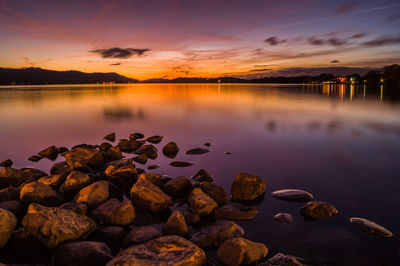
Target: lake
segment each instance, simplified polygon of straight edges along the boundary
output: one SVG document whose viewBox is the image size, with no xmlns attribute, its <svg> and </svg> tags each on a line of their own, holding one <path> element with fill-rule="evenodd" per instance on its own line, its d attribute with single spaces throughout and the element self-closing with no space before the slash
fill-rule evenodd
<svg viewBox="0 0 400 266">
<path fill-rule="evenodd" d="M 71 147 L 79 143 L 101 144 L 105 135 L 115 131 L 117 138 L 127 138 L 131 132 L 143 132 L 146 136 L 157 135 L 165 136 L 161 143 L 155 145 L 159 151 L 170 141 L 175 141 L 181 149 L 175 160 L 194 162 L 193 166 L 182 168 L 169 167 L 171 160 L 160 154 L 156 161 L 149 160 L 147 164 L 160 164 L 160 168 L 152 171 L 174 177 L 179 175 L 192 176 L 202 167 L 215 178 L 215 182 L 229 191 L 235 175 L 244 172 L 262 177 L 267 185 L 264 201 L 255 207 L 260 211 L 254 220 L 238 223 L 244 227 L 246 239 L 265 243 L 269 249 L 270 255 L 280 252 L 304 258 L 313 264 L 324 265 L 393 265 L 398 263 L 400 250 L 400 102 L 385 91 L 384 87 L 372 90 L 363 86 L 232 84 L 128 84 L 111 86 L 95 85 L 79 85 L 0 87 L 0 161 L 9 158 L 14 161 L 14 167 L 34 167 L 47 171 L 54 162 L 44 159 L 35 164 L 26 158 L 51 145 Z M 300 213 L 301 203 L 281 201 L 272 197 L 270 192 L 286 188 L 305 189 L 314 195 L 315 200 L 331 202 L 340 213 L 329 220 L 305 221 Z M 349 223 L 349 218 L 355 216 L 370 219 L 392 231 L 395 237 L 386 240 L 366 233 Z M 286 224 L 275 222 L 272 216 L 280 211 L 293 214 L 294 224 Z M 207 142 L 211 143 L 210 153 L 199 155 L 186 155 L 184 151 L 203 146 Z M 135 155 L 125 154 L 129 158 Z"/>
</svg>

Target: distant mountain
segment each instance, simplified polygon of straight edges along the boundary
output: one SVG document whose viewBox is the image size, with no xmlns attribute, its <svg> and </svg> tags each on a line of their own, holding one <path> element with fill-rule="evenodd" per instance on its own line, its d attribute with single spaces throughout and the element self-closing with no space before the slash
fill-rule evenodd
<svg viewBox="0 0 400 266">
<path fill-rule="evenodd" d="M 86 73 L 78 71 L 57 71 L 49 70 L 38 68 L 30 67 L 32 68 L 23 68 L 19 69 L 9 68 L 0 68 L 0 84 L 4 85 L 11 84 L 91 84 L 107 82 L 122 83 L 138 82 L 137 80 L 125 77 L 116 73 Z"/>
<path fill-rule="evenodd" d="M 219 83 L 217 82 L 226 83 L 248 83 L 249 81 L 250 80 L 232 77 L 228 77 L 208 78 L 187 78 L 179 77 L 181 78 L 169 79 L 162 79 L 164 78 L 156 79 L 151 79 L 140 81 L 142 83 Z"/>
</svg>

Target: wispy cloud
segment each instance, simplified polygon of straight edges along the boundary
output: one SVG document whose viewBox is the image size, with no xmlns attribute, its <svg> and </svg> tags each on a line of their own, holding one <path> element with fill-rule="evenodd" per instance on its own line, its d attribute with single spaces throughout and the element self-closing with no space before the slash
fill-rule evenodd
<svg viewBox="0 0 400 266">
<path fill-rule="evenodd" d="M 108 65 L 112 66 L 118 66 L 122 64 L 118 62 L 119 63 L 114 63 Z"/>
<path fill-rule="evenodd" d="M 281 43 L 284 43 L 288 40 L 284 39 L 280 40 L 275 36 L 271 37 L 270 37 L 264 40 L 264 42 L 265 42 L 273 46 L 277 45 Z"/>
<path fill-rule="evenodd" d="M 90 51 L 91 52 L 99 54 L 102 58 L 113 58 L 126 59 L 131 57 L 135 55 L 140 56 L 144 55 L 147 52 L 151 50 L 149 49 L 126 48 L 122 48 L 114 47 L 115 48 L 103 49 L 98 49 Z"/>
<path fill-rule="evenodd" d="M 339 63 L 341 61 L 337 60 L 333 60 L 329 63 Z"/>
<path fill-rule="evenodd" d="M 337 7 L 334 11 L 334 13 L 339 14 L 346 14 L 352 12 L 356 8 L 357 4 L 355 3 L 347 3 L 342 5 L 341 5 Z"/>
<path fill-rule="evenodd" d="M 382 36 L 382 37 L 362 43 L 361 45 L 369 47 L 378 47 L 388 45 L 399 44 L 400 42 L 400 36 L 398 37 L 386 36 Z"/>
<path fill-rule="evenodd" d="M 272 70 L 268 68 L 264 68 L 262 69 L 255 69 L 249 70 L 252 72 L 266 72 Z"/>
</svg>

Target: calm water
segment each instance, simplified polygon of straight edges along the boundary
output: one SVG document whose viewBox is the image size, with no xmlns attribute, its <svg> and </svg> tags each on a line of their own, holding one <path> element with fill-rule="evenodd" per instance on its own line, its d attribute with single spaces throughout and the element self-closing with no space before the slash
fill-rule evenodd
<svg viewBox="0 0 400 266">
<path fill-rule="evenodd" d="M 103 135 L 114 131 L 118 138 L 127 138 L 131 132 L 143 132 L 146 136 L 161 135 L 165 138 L 156 146 L 160 149 L 169 141 L 176 141 L 181 150 L 176 159 L 195 162 L 194 166 L 186 168 L 173 168 L 168 165 L 170 161 L 162 155 L 154 161 L 149 160 L 148 164 L 158 163 L 162 166 L 154 172 L 171 176 L 183 175 L 190 176 L 203 167 L 215 177 L 217 184 L 225 187 L 228 191 L 235 175 L 243 171 L 261 176 L 268 186 L 264 201 L 257 207 L 259 214 L 254 220 L 240 223 L 245 229 L 246 238 L 264 243 L 270 248 L 270 254 L 281 252 L 303 257 L 317 264 L 334 265 L 396 265 L 400 254 L 400 105 L 379 88 L 373 93 L 363 87 L 331 87 L 271 85 L 147 84 L 143 85 L 97 86 L 55 86 L 0 88 L 0 160 L 11 158 L 17 167 L 33 166 L 47 171 L 53 162 L 44 159 L 35 164 L 26 159 L 49 145 L 70 147 L 79 143 L 101 144 Z M 340 213 L 330 220 L 305 222 L 299 212 L 301 204 L 276 200 L 269 195 L 272 191 L 287 188 L 305 189 L 313 193 L 316 200 L 332 202 Z M 348 221 L 352 215 L 371 219 L 391 230 L 396 237 L 390 239 L 383 239 L 369 235 L 352 226 Z M 295 221 L 292 225 L 276 223 L 271 216 L 278 212 L 291 212 Z M 203 155 L 189 156 L 183 152 L 191 148 L 200 147 L 206 142 L 212 143 L 211 152 Z"/>
</svg>

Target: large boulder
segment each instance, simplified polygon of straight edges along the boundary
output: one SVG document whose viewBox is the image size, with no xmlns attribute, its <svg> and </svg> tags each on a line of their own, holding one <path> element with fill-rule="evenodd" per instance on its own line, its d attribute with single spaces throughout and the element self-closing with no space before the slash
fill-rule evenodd
<svg viewBox="0 0 400 266">
<path fill-rule="evenodd" d="M 3 209 L 0 208 L 0 248 L 2 248 L 7 242 L 11 236 L 16 226 L 17 222 L 17 220 L 13 213 L 7 210 Z"/>
<path fill-rule="evenodd" d="M 193 177 L 192 175 L 192 179 L 197 182 L 211 182 L 211 184 L 214 180 L 210 174 L 206 171 L 204 169 L 200 169 Z"/>
<path fill-rule="evenodd" d="M 229 201 L 229 196 L 225 189 L 210 182 L 201 182 L 200 185 L 202 191 L 212 198 L 219 206 L 227 204 Z"/>
<path fill-rule="evenodd" d="M 139 177 L 141 179 L 145 179 L 156 185 L 160 187 L 162 187 L 163 183 L 163 177 L 159 174 L 146 171 L 146 172 L 141 173 Z"/>
<path fill-rule="evenodd" d="M 71 169 L 81 170 L 85 170 L 89 168 L 97 168 L 101 167 L 104 163 L 104 160 L 102 152 L 96 149 L 91 148 L 77 147 L 65 153 L 65 159 Z"/>
<path fill-rule="evenodd" d="M 79 203 L 84 203 L 90 207 L 91 208 L 97 207 L 99 205 L 105 201 L 109 196 L 109 183 L 106 181 L 98 181 L 80 190 L 77 196 L 76 202 Z"/>
<path fill-rule="evenodd" d="M 231 266 L 248 265 L 256 262 L 265 257 L 268 253 L 268 249 L 265 245 L 261 243 L 257 243 L 243 238 L 232 238 L 222 243 L 218 250 L 218 257 L 220 261 L 227 265 Z"/>
<path fill-rule="evenodd" d="M 152 240 L 140 245 L 136 245 L 121 251 L 116 257 L 107 263 L 107 266 L 120 265 L 169 265 L 184 266 L 188 265 L 199 266 L 204 264 L 206 259 L 206 255 L 204 251 L 189 241 L 179 236 L 164 236 L 157 239 Z"/>
<path fill-rule="evenodd" d="M 62 203 L 63 199 L 58 193 L 49 186 L 38 181 L 34 181 L 23 185 L 20 192 L 20 200 L 27 203 L 37 203 L 48 206 L 56 206 Z"/>
<path fill-rule="evenodd" d="M 10 186 L 18 186 L 23 183 L 28 181 L 32 181 L 37 179 L 35 175 L 33 175 L 29 172 L 21 169 L 17 169 L 9 167 L 5 167 L 7 168 L 3 168 L 0 172 L 0 188 L 2 188 Z"/>
<path fill-rule="evenodd" d="M 66 266 L 70 265 L 79 266 L 90 266 L 105 265 L 108 261 L 112 259 L 113 255 L 110 249 L 106 244 L 101 242 L 87 241 L 80 242 L 76 242 L 66 243 L 58 246 L 53 255 L 52 264 L 61 266 L 65 265 Z"/>
<path fill-rule="evenodd" d="M 103 151 L 104 162 L 105 161 L 109 162 L 112 161 L 122 159 L 123 157 L 121 150 L 120 151 L 119 147 L 114 147 L 114 146 L 110 148 L 106 151 Z"/>
<path fill-rule="evenodd" d="M 8 187 L 0 190 L 0 202 L 6 201 L 19 200 L 20 198 L 20 189 L 16 187 Z"/>
<path fill-rule="evenodd" d="M 265 192 L 266 186 L 264 182 L 260 177 L 253 175 L 245 173 L 241 173 L 236 176 L 231 188 L 231 194 L 233 200 L 246 201 L 250 201 L 255 199 L 260 196 Z"/>
<path fill-rule="evenodd" d="M 126 236 L 123 242 L 123 248 L 125 248 L 129 247 L 133 245 L 141 244 L 153 239 L 160 238 L 161 234 L 158 230 L 152 227 L 148 226 L 144 226 L 140 227 L 136 227 L 131 230 Z"/>
<path fill-rule="evenodd" d="M 165 191 L 170 195 L 173 196 L 181 194 L 183 194 L 189 191 L 191 187 L 191 182 L 187 177 L 183 176 L 179 176 L 174 178 L 173 178 L 164 184 Z"/>
<path fill-rule="evenodd" d="M 243 204 L 235 202 L 225 205 L 220 207 L 215 210 L 215 215 L 218 219 L 233 220 L 250 220 L 254 218 L 258 213 L 258 212 L 255 208 L 251 206 L 247 206 Z"/>
<path fill-rule="evenodd" d="M 115 225 L 119 225 L 126 226 L 130 224 L 134 221 L 135 215 L 135 211 L 133 206 L 130 201 L 120 201 L 114 198 L 105 202 L 99 206 L 91 212 L 91 216 L 101 224 Z"/>
<path fill-rule="evenodd" d="M 167 209 L 172 205 L 172 198 L 164 193 L 159 187 L 155 185 L 151 182 L 143 178 L 139 178 L 139 179 L 132 187 L 130 192 L 132 201 L 134 205 L 140 208 L 151 212 L 155 212 Z"/>
<path fill-rule="evenodd" d="M 47 207 L 34 203 L 29 205 L 27 213 L 22 220 L 22 224 L 25 229 L 39 240 L 48 248 L 53 248 L 62 243 L 80 239 L 95 228 L 95 223 L 87 217 L 65 209 L 51 207 Z"/>
<path fill-rule="evenodd" d="M 204 216 L 209 214 L 218 206 L 216 202 L 199 188 L 194 188 L 191 192 L 188 199 L 188 208 L 191 212 L 199 214 L 200 216 Z"/>
<path fill-rule="evenodd" d="M 7 210 L 13 213 L 17 219 L 21 218 L 21 214 L 22 215 L 24 210 L 23 205 L 19 200 L 17 201 L 6 201 L 0 202 L 0 208 L 3 209 Z"/>
<path fill-rule="evenodd" d="M 177 235 L 185 237 L 188 233 L 188 227 L 186 223 L 185 219 L 183 215 L 180 211 L 176 210 L 170 216 L 167 221 L 164 225 L 163 230 L 163 235 Z"/>
<path fill-rule="evenodd" d="M 78 191 L 91 183 L 91 179 L 90 176 L 85 173 L 77 171 L 72 171 L 67 177 L 65 181 L 61 186 L 59 190 L 61 193 L 70 194 L 76 193 Z"/>
<path fill-rule="evenodd" d="M 45 157 L 51 160 L 55 160 L 57 158 L 58 154 L 58 150 L 55 146 L 51 146 L 47 148 L 42 150 L 38 153 L 40 156 Z"/>
<path fill-rule="evenodd" d="M 330 218 L 338 213 L 338 210 L 331 204 L 327 202 L 322 202 L 313 201 L 309 202 L 305 205 L 301 207 L 301 214 L 307 218 L 314 219 L 325 219 Z"/>
<path fill-rule="evenodd" d="M 54 174 L 50 176 L 41 177 L 38 181 L 44 184 L 48 185 L 54 189 L 58 189 L 62 184 L 65 180 L 67 175 L 65 173 L 61 173 L 59 174 Z"/>
<path fill-rule="evenodd" d="M 226 240 L 237 237 L 242 237 L 244 234 L 244 229 L 232 221 L 228 221 L 220 220 L 208 226 L 203 228 L 198 232 L 193 235 L 190 240 L 195 244 L 201 247 L 218 247 Z"/>
</svg>

